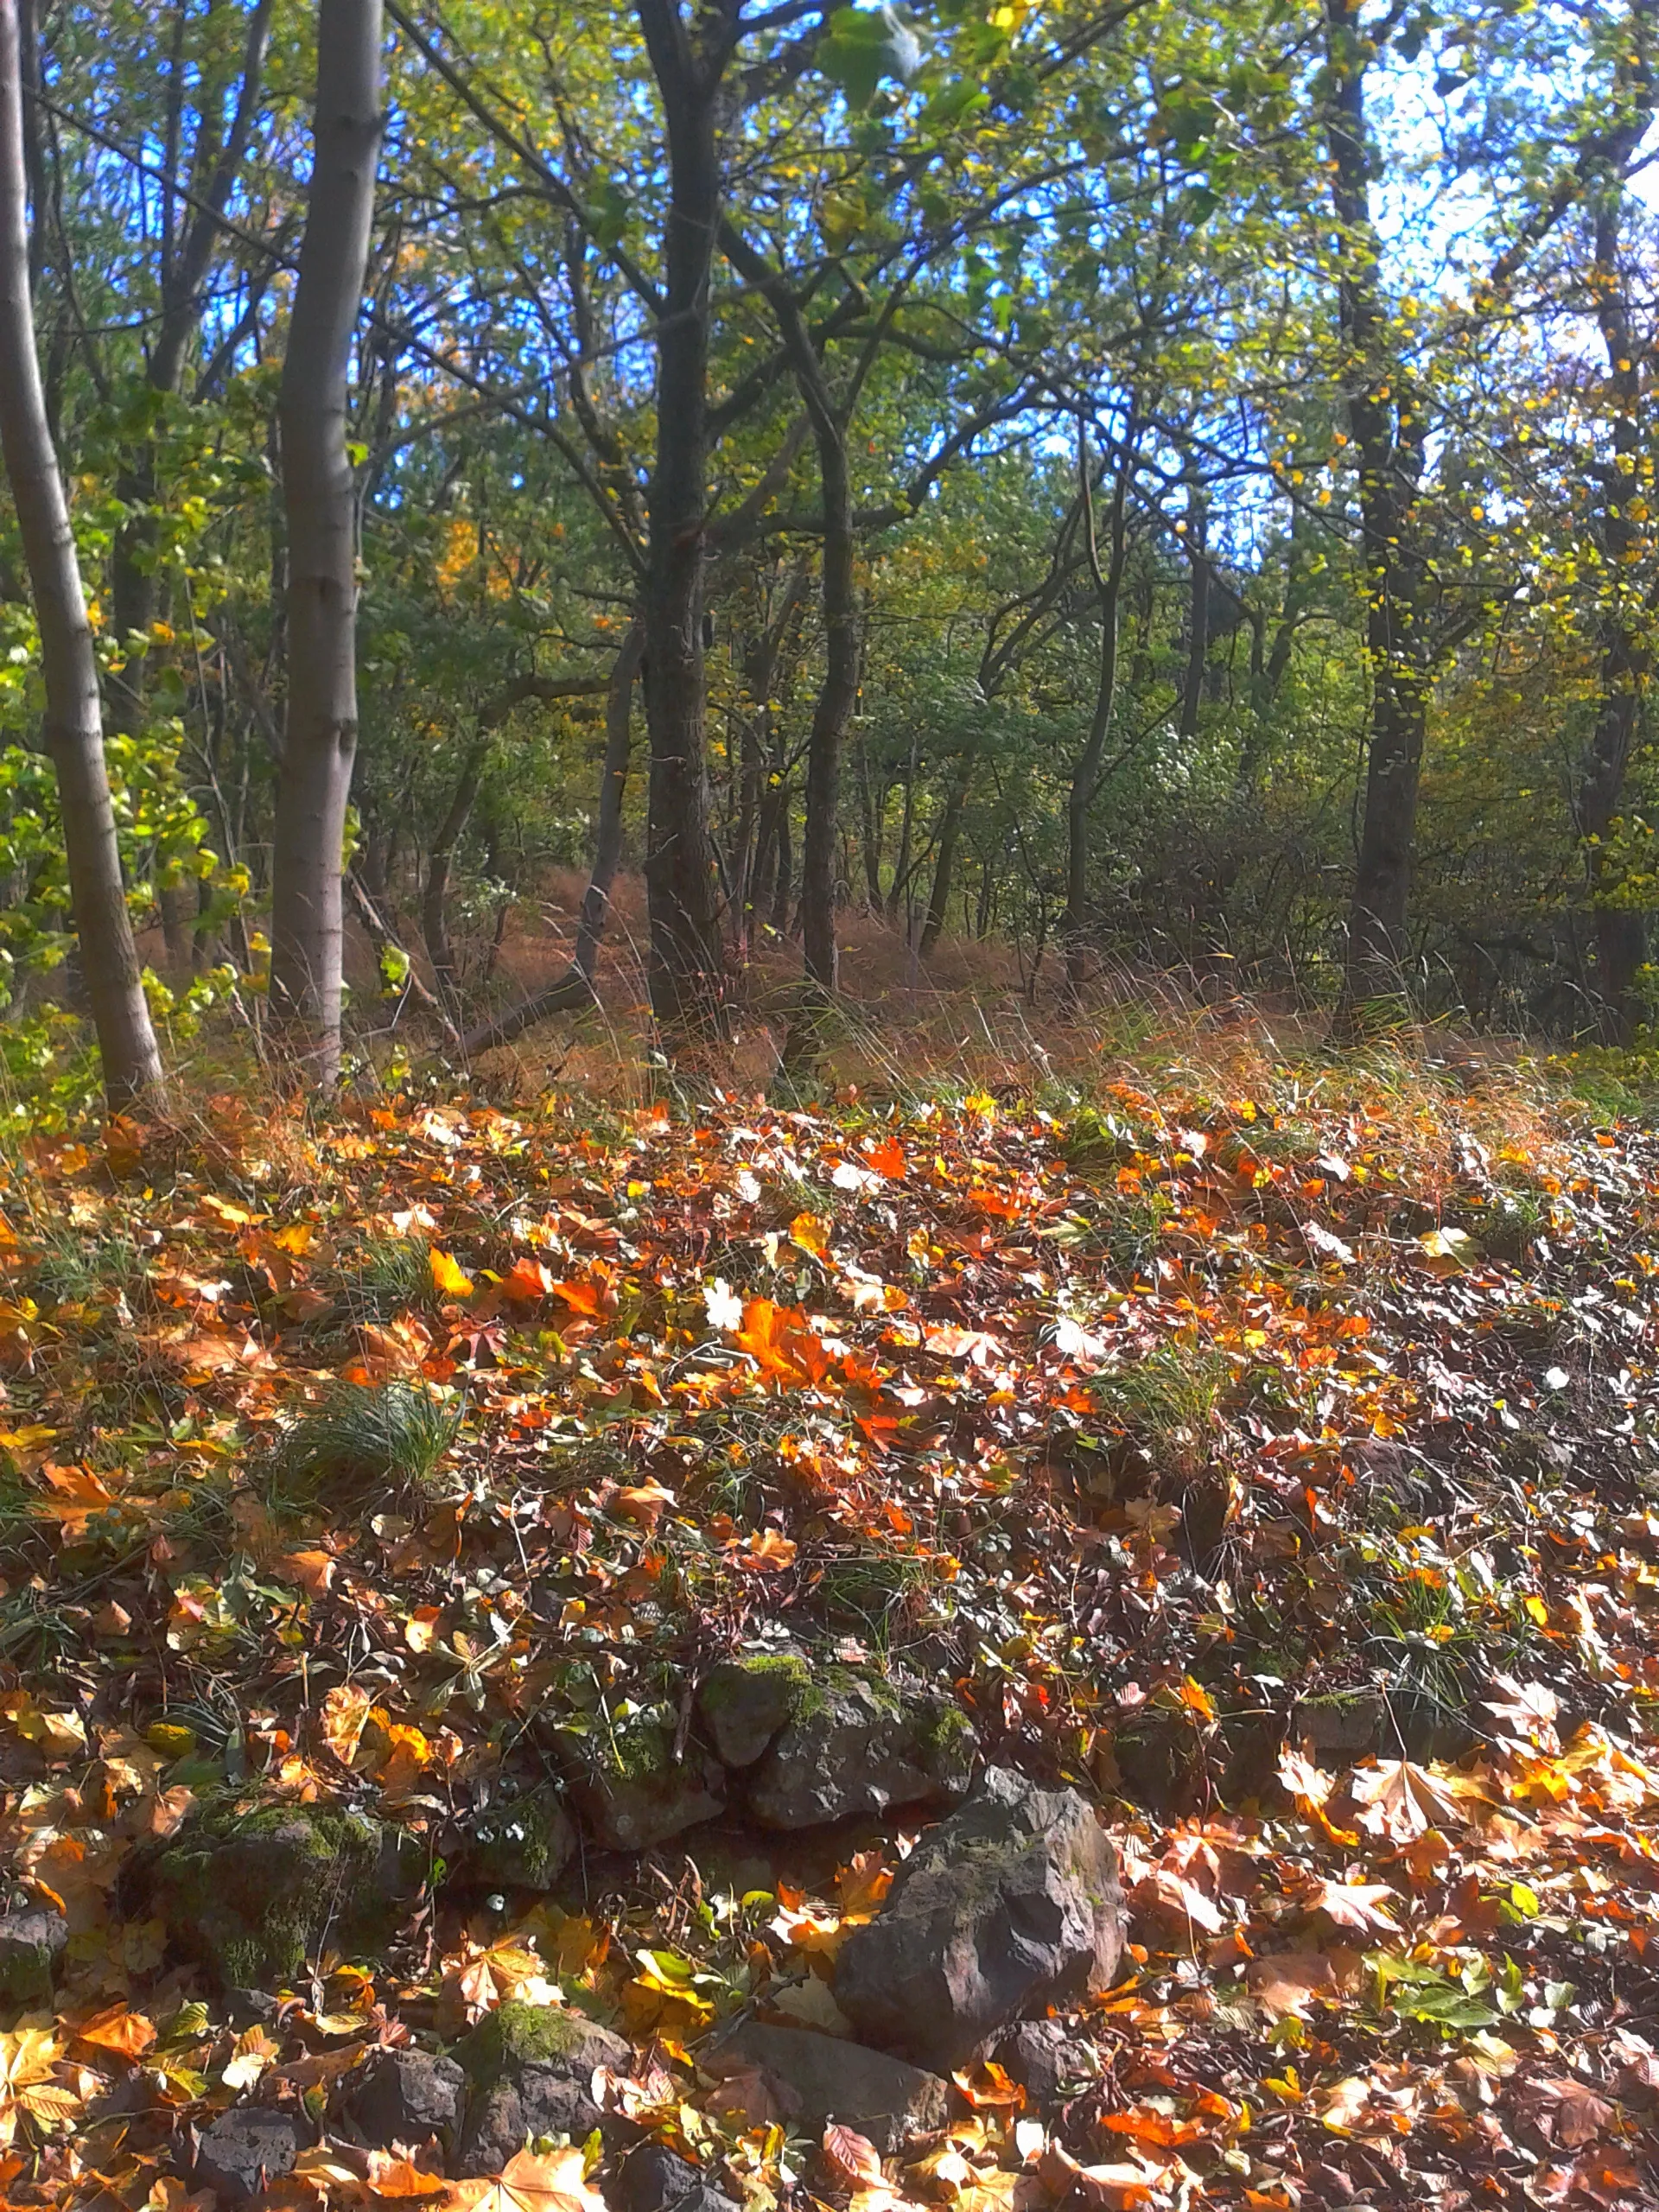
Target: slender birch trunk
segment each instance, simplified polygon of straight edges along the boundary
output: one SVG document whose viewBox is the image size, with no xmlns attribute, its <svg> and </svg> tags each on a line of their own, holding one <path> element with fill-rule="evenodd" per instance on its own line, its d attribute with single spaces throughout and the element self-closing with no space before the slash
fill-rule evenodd
<svg viewBox="0 0 1659 2212">
<path fill-rule="evenodd" d="M 36 608 L 46 697 L 45 734 L 56 776 L 82 968 L 100 1053 L 106 1100 L 111 1113 L 162 1093 L 162 1065 L 147 1007 L 126 904 L 103 741 L 97 665 L 66 498 L 49 429 L 33 328 L 17 0 L 0 0 L 0 451 L 10 482 Z"/>
<path fill-rule="evenodd" d="M 380 133 L 380 0 L 320 0 L 314 169 L 279 404 L 288 548 L 288 702 L 273 848 L 271 1003 L 273 1016 L 318 1089 L 331 1090 L 338 1080 L 340 1053 L 343 843 L 358 731 L 355 665 L 356 564 L 355 494 L 346 438 L 347 372 L 365 276 Z"/>
</svg>

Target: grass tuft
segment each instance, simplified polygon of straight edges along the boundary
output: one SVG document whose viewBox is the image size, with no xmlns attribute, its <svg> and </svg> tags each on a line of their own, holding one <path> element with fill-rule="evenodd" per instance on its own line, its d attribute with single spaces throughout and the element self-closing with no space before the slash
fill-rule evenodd
<svg viewBox="0 0 1659 2212">
<path fill-rule="evenodd" d="M 380 1385 L 340 1382 L 289 1431 L 279 1452 L 281 1474 L 308 1488 L 391 1481 L 429 1491 L 461 1427 L 461 1408 L 423 1386 L 393 1380 Z"/>
</svg>

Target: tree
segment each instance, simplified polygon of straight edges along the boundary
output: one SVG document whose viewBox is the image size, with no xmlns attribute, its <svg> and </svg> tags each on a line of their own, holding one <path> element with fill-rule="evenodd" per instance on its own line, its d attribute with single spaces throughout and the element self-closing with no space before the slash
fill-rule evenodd
<svg viewBox="0 0 1659 2212">
<path fill-rule="evenodd" d="M 314 166 L 278 412 L 288 546 L 288 692 L 274 834 L 270 989 L 273 1016 L 320 1090 L 333 1090 L 340 1073 L 343 933 L 341 883 L 346 822 L 358 732 L 356 677 L 356 500 L 346 436 L 346 378 L 365 283 L 380 137 L 380 0 L 320 0 Z"/>
<path fill-rule="evenodd" d="M 111 1113 L 162 1095 L 162 1066 L 145 997 L 126 902 L 103 742 L 98 670 L 71 523 L 48 418 L 33 327 L 18 0 L 0 0 L 0 447 L 16 508 L 38 621 L 46 698 L 45 735 L 56 776 L 82 966 L 100 1053 L 106 1102 Z"/>
</svg>

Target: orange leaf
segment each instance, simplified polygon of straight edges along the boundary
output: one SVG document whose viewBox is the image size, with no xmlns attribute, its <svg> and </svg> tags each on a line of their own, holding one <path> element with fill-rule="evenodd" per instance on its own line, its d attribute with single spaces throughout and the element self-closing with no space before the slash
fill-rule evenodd
<svg viewBox="0 0 1659 2212">
<path fill-rule="evenodd" d="M 130 2012 L 124 2003 L 118 2003 L 98 2013 L 75 2031 L 78 2039 L 130 2060 L 137 2058 L 155 2042 L 157 2031 L 153 2023 L 142 2014 Z"/>
<path fill-rule="evenodd" d="M 867 1166 L 887 1180 L 902 1180 L 907 1173 L 908 1161 L 903 1148 L 896 1138 L 890 1136 L 865 1155 Z"/>
<path fill-rule="evenodd" d="M 1003 2108 L 1021 2109 L 1027 2101 L 1024 2088 L 1014 2082 L 1003 2068 L 994 2062 L 982 2062 L 971 2069 L 955 2073 L 951 2078 L 973 2109 Z"/>
<path fill-rule="evenodd" d="M 743 1328 L 737 1335 L 737 1343 L 779 1382 L 817 1384 L 830 1370 L 831 1357 L 821 1340 L 808 1328 L 803 1309 L 781 1307 L 768 1300 L 756 1299 L 746 1303 Z"/>
<path fill-rule="evenodd" d="M 512 1303 L 535 1304 L 553 1293 L 555 1286 L 550 1273 L 543 1262 L 526 1257 L 519 1257 L 499 1281 L 499 1289 L 501 1295 Z"/>
<path fill-rule="evenodd" d="M 842 2125 L 832 2123 L 825 2128 L 822 2140 L 823 2160 L 838 2183 L 845 2187 L 881 2183 L 883 2177 L 880 2155 L 873 2143 L 857 2132 Z"/>
</svg>

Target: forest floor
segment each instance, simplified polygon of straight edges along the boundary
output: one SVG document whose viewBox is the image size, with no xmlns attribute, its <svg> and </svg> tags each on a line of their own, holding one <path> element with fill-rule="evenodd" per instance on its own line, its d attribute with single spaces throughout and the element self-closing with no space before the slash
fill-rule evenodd
<svg viewBox="0 0 1659 2212">
<path fill-rule="evenodd" d="M 1042 2208 L 1646 2205 L 1659 2202 L 1659 1980 L 1650 1944 L 1659 1875 L 1659 1139 L 1535 1069 L 1443 1050 L 1339 1058 L 1217 1023 L 1103 1053 L 1084 1085 L 912 1084 L 792 1113 L 743 1096 L 654 1105 L 391 1096 L 310 1119 L 226 1095 L 173 1126 L 21 1142 L 0 1185 L 0 1781 L 12 1889 L 0 1923 L 0 2134 L 12 2202 L 181 2212 L 186 2202 L 486 2206 L 494 2212 L 657 2211 L 615 2178 L 618 2151 L 643 2131 L 701 2168 L 703 2206 Z M 1047 2077 L 1000 2045 L 887 2152 L 847 2126 L 804 2126 L 772 2076 L 712 2062 L 721 2024 L 741 2012 L 845 2041 L 836 1963 L 957 1786 L 931 1758 L 948 1740 L 1098 1808 L 1118 1853 L 1129 1924 L 1111 1986 L 1060 2004 Z M 869 1741 L 836 1744 L 810 1782 L 830 1827 L 772 1808 L 709 1751 L 710 1669 L 753 1654 L 802 1654 L 817 1688 L 929 1713 L 930 1784 L 874 1789 Z M 519 2154 L 476 2116 L 529 2007 L 620 2033 L 566 2101 L 601 2125 Z M 378 2126 L 360 2089 L 388 2054 L 461 2050 L 474 2103 Z M 323 1835 L 365 1878 L 319 1910 L 292 1843 Z"/>
</svg>

